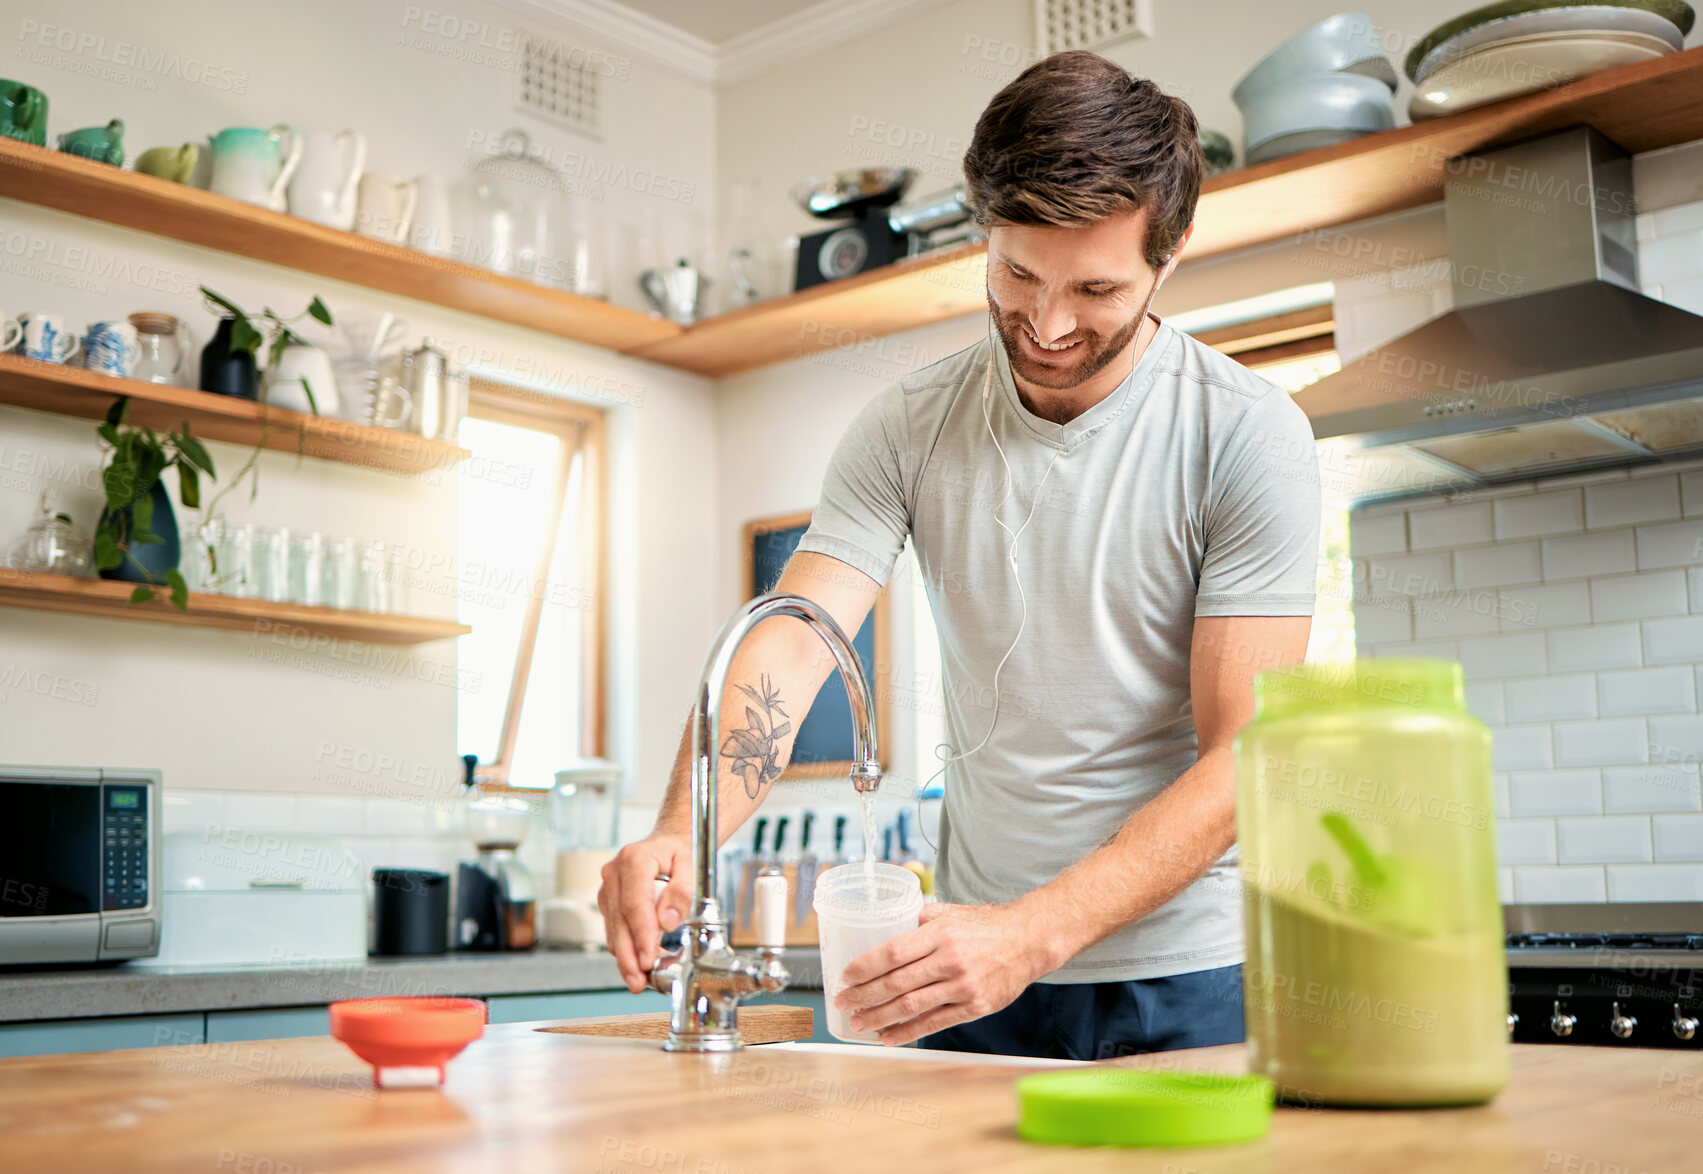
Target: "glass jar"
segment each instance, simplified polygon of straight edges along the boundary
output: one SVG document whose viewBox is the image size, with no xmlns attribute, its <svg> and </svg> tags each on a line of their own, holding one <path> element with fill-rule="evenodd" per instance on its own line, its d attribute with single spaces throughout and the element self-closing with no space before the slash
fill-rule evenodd
<svg viewBox="0 0 1703 1174">
<path fill-rule="evenodd" d="M 1344 664 L 1306 664 L 1260 673 L 1255 682 L 1255 714 L 1236 739 L 1237 813 L 1247 952 L 1243 978 L 1249 1070 L 1269 1077 L 1289 1099 L 1356 1105 L 1440 1105 L 1482 1103 L 1508 1083 L 1507 1003 L 1503 929 L 1496 877 L 1490 733 L 1465 707 L 1462 669 L 1455 661 L 1369 658 Z"/>
</svg>

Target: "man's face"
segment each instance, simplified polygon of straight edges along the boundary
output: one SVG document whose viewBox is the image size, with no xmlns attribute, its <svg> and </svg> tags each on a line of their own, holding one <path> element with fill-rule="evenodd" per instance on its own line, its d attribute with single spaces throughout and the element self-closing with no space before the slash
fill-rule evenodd
<svg viewBox="0 0 1703 1174">
<path fill-rule="evenodd" d="M 1162 274 L 1148 267 L 1143 255 L 1148 213 L 1142 209 L 1080 226 L 991 226 L 988 245 L 988 290 L 990 310 L 1014 372 L 1031 385 L 1054 390 L 1073 389 L 1101 371 L 1128 346 L 1140 328 Z"/>
</svg>

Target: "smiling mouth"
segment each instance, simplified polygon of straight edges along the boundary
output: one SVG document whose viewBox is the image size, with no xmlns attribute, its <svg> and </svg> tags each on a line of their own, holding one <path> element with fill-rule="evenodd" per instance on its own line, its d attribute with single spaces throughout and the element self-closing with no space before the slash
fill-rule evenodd
<svg viewBox="0 0 1703 1174">
<path fill-rule="evenodd" d="M 1080 339 L 1067 344 L 1048 344 L 1040 342 L 1031 332 L 1024 328 L 1024 333 L 1032 344 L 1039 350 L 1048 353 L 1064 353 L 1072 350 L 1081 343 Z"/>
</svg>

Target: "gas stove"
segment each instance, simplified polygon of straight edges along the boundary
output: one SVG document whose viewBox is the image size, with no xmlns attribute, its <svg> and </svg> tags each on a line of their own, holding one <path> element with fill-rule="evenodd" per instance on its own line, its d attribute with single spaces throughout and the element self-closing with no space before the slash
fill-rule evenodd
<svg viewBox="0 0 1703 1174">
<path fill-rule="evenodd" d="M 1513 906 L 1505 908 L 1512 1040 L 1522 1043 L 1552 1043 L 1626 1047 L 1703 1048 L 1703 903 Z"/>
</svg>

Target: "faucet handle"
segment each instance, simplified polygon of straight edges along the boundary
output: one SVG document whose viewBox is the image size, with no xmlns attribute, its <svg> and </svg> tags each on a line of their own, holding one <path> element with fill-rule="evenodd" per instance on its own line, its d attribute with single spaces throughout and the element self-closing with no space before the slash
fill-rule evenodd
<svg viewBox="0 0 1703 1174">
<path fill-rule="evenodd" d="M 783 871 L 769 867 L 758 874 L 755 881 L 755 919 L 759 947 L 765 950 L 779 950 L 784 948 L 788 907 L 788 883 Z"/>
</svg>

